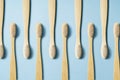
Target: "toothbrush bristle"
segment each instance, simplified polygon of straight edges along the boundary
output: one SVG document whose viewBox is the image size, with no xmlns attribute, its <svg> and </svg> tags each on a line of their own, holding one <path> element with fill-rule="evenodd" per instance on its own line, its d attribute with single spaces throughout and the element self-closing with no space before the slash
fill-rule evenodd
<svg viewBox="0 0 120 80">
<path fill-rule="evenodd" d="M 114 36 L 119 37 L 120 32 L 119 28 L 120 30 L 119 26 L 120 28 L 120 24 L 119 23 L 115 23 L 114 26 Z"/>
<path fill-rule="evenodd" d="M 50 54 L 50 58 L 53 59 L 55 58 L 56 54 L 56 49 L 55 45 L 51 45 L 53 46 L 50 46 L 49 52 Z"/>
<path fill-rule="evenodd" d="M 10 29 L 10 33 L 12 37 L 15 37 L 16 35 L 16 24 L 14 23 L 12 23 Z"/>
<path fill-rule="evenodd" d="M 88 35 L 91 37 L 95 36 L 94 35 L 94 24 L 93 23 L 89 23 L 88 26 Z"/>
<path fill-rule="evenodd" d="M 25 45 L 24 48 L 24 58 L 28 59 L 30 56 L 30 49 L 29 45 Z"/>
<path fill-rule="evenodd" d="M 0 45 L 0 59 L 2 59 L 4 55 L 4 49 L 3 45 Z"/>
<path fill-rule="evenodd" d="M 63 36 L 67 37 L 68 35 L 68 24 L 66 23 L 65 22 L 62 26 L 62 28 Z"/>
<path fill-rule="evenodd" d="M 42 24 L 38 23 L 36 26 L 37 28 L 36 29 L 36 33 L 38 37 L 42 37 Z"/>
</svg>

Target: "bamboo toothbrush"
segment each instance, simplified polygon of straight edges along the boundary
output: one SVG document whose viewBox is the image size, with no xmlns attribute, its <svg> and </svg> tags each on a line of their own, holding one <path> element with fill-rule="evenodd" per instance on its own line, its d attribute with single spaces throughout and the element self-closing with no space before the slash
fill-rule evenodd
<svg viewBox="0 0 120 80">
<path fill-rule="evenodd" d="M 54 42 L 55 39 L 54 38 L 55 34 L 54 36 L 55 32 L 54 31 L 55 23 L 56 9 L 56 0 L 49 0 L 49 16 L 50 30 L 50 45 L 49 52 L 50 58 L 53 58 L 51 59 L 55 58 L 56 54 L 56 50 L 55 41 Z"/>
<path fill-rule="evenodd" d="M 88 31 L 89 43 L 89 51 L 88 64 L 88 80 L 94 80 L 94 66 L 93 53 L 93 49 L 92 48 L 94 47 L 92 46 L 93 44 L 94 31 L 94 24 L 93 23 L 89 23 L 88 27 Z"/>
<path fill-rule="evenodd" d="M 81 58 L 82 54 L 82 47 L 81 42 L 80 39 L 81 41 L 80 37 L 81 39 L 80 34 L 81 34 L 80 31 L 81 23 L 82 9 L 82 0 L 75 0 L 75 15 L 76 29 L 76 42 L 75 51 L 75 55 L 77 59 Z"/>
<path fill-rule="evenodd" d="M 107 39 L 106 34 L 107 20 L 108 14 L 108 0 L 101 0 L 101 16 L 102 30 L 102 40 L 101 53 L 103 58 L 106 59 L 108 55 L 108 48 L 106 39 L 106 37 Z"/>
<path fill-rule="evenodd" d="M 2 39 L 3 41 L 2 37 L 3 33 L 2 35 L 3 31 L 2 33 L 3 27 L 3 22 L 4 10 L 4 0 L 0 0 L 0 58 L 3 58 L 4 54 L 4 48 L 3 43 Z"/>
<path fill-rule="evenodd" d="M 68 30 L 68 26 L 65 22 L 62 26 L 62 30 L 63 44 L 63 52 L 62 65 L 62 80 L 68 80 L 68 66 L 67 53 L 67 44 Z"/>
<path fill-rule="evenodd" d="M 12 23 L 10 28 L 11 42 L 11 53 L 10 66 L 10 80 L 16 80 L 16 64 L 15 51 L 15 44 L 16 30 L 16 24 L 14 23 Z"/>
<path fill-rule="evenodd" d="M 36 30 L 37 40 L 37 54 L 36 67 L 36 80 L 42 80 L 42 61 L 41 50 L 41 46 L 40 48 L 41 44 L 42 32 L 42 24 L 37 24 L 36 28 L 37 26 Z"/>
<path fill-rule="evenodd" d="M 24 56 L 25 58 L 29 58 L 30 56 L 30 50 L 29 39 L 28 41 L 29 37 L 28 39 L 29 34 L 28 36 L 29 32 L 28 29 L 29 31 L 29 25 L 30 11 L 30 0 L 23 0 L 23 8 L 24 22 Z"/>
<path fill-rule="evenodd" d="M 119 47 L 118 49 L 119 41 L 118 43 L 119 39 L 120 30 L 119 32 L 120 28 L 119 29 L 120 25 L 120 24 L 116 23 L 114 25 L 114 32 L 115 44 L 115 48 L 114 61 L 114 80 L 120 80 L 120 71 L 119 58 Z"/>
</svg>

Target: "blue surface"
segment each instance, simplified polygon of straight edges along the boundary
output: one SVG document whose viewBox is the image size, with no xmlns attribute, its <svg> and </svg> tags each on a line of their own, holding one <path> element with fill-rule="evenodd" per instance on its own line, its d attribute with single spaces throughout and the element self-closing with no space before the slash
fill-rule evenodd
<svg viewBox="0 0 120 80">
<path fill-rule="evenodd" d="M 89 22 L 93 22 L 95 24 L 96 30 L 96 36 L 94 40 L 94 51 L 96 80 L 113 80 L 113 71 L 114 45 L 113 28 L 113 24 L 116 22 L 120 22 L 120 11 L 119 6 L 120 0 L 109 0 L 109 11 L 108 34 L 108 38 L 109 52 L 110 56 L 109 59 L 105 60 L 101 58 L 101 54 L 100 50 L 101 46 L 101 30 L 100 9 L 100 0 L 83 0 L 83 10 L 82 31 L 82 43 L 84 50 L 84 55 L 83 59 L 77 60 L 79 59 L 76 59 L 74 54 L 75 40 L 76 36 L 75 35 L 75 29 L 74 8 L 74 0 L 57 0 L 57 12 L 56 33 L 56 43 L 58 50 L 58 58 L 54 60 L 50 59 L 49 56 L 49 32 L 50 34 L 49 30 L 48 9 L 48 0 L 32 0 L 31 9 L 31 13 L 30 34 L 30 42 L 32 50 L 32 54 L 33 54 L 32 58 L 28 60 L 24 59 L 23 54 L 23 44 L 24 36 L 23 29 L 24 29 L 23 25 L 22 4 L 22 0 L 5 0 L 5 15 L 4 36 L 4 42 L 6 50 L 6 55 L 5 59 L 1 60 L 0 61 L 0 80 L 9 80 L 10 63 L 10 49 L 11 45 L 10 40 L 10 36 L 9 31 L 10 33 L 10 27 L 9 27 L 11 22 L 15 22 L 17 24 L 18 28 L 18 36 L 16 40 L 16 47 L 17 45 L 16 51 L 18 71 L 18 80 L 35 80 L 36 68 L 36 40 L 35 27 L 36 23 L 41 22 L 44 26 L 44 34 L 45 34 L 42 40 L 42 54 L 43 58 L 44 74 L 44 80 L 61 80 L 61 74 L 62 54 L 62 39 L 61 26 L 63 22 L 67 22 L 69 24 L 70 28 L 70 36 L 68 40 L 68 52 L 70 73 L 70 80 L 87 80 L 88 58 L 88 41 L 87 26 Z"/>
</svg>

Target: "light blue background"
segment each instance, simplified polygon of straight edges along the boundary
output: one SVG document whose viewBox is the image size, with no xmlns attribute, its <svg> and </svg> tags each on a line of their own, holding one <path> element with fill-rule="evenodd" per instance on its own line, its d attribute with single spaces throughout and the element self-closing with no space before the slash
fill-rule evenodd
<svg viewBox="0 0 120 80">
<path fill-rule="evenodd" d="M 9 32 L 11 22 L 15 22 L 18 26 L 18 36 L 16 40 L 16 54 L 18 70 L 18 80 L 35 80 L 36 68 L 36 40 L 35 27 L 36 23 L 41 22 L 44 26 L 44 34 L 45 34 L 42 40 L 42 54 L 43 58 L 44 74 L 44 80 L 61 80 L 61 74 L 62 54 L 62 41 L 61 26 L 63 22 L 67 22 L 69 24 L 70 28 L 70 36 L 68 40 L 68 52 L 70 73 L 70 80 L 87 80 L 88 59 L 88 41 L 87 26 L 89 22 L 93 22 L 95 24 L 96 30 L 96 36 L 94 40 L 94 51 L 96 80 L 113 80 L 113 68 L 114 48 L 113 25 L 116 22 L 120 22 L 120 0 L 109 0 L 109 11 L 108 34 L 108 38 L 109 52 L 110 56 L 109 59 L 105 60 L 101 58 L 100 47 L 101 49 L 101 30 L 100 9 L 100 0 L 83 0 L 83 10 L 82 31 L 82 43 L 84 50 L 84 56 L 83 58 L 79 60 L 75 58 L 75 53 L 74 49 L 75 45 L 75 37 L 76 39 L 75 33 L 74 4 L 74 0 L 57 0 L 57 11 L 56 32 L 56 43 L 58 50 L 58 58 L 54 60 L 50 59 L 49 56 L 49 32 L 50 34 L 49 30 L 48 9 L 48 0 L 32 0 L 31 5 L 31 13 L 30 34 L 30 42 L 32 50 L 32 58 L 28 60 L 24 59 L 23 54 L 23 44 L 24 36 L 23 29 L 24 29 L 23 25 L 22 4 L 22 0 L 5 0 L 5 14 L 4 35 L 4 43 L 6 50 L 6 55 L 5 59 L 0 60 L 0 80 L 9 80 L 10 62 L 10 46 L 11 48 L 10 40 L 10 36 Z"/>
</svg>

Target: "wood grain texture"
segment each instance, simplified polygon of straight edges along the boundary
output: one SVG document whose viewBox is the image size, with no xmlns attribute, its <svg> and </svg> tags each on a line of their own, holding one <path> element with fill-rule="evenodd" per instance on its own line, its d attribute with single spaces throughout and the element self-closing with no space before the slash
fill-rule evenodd
<svg viewBox="0 0 120 80">
<path fill-rule="evenodd" d="M 41 44 L 41 38 L 39 36 L 37 39 L 37 53 L 36 66 L 36 80 L 42 80 L 43 79 L 42 68 L 42 61 L 41 50 L 41 46 L 40 48 Z"/>
<path fill-rule="evenodd" d="M 10 80 L 16 80 L 16 65 L 15 52 L 15 41 L 14 43 L 15 39 L 14 37 L 11 37 L 11 53 L 10 66 Z"/>
<path fill-rule="evenodd" d="M 102 40 L 103 44 L 107 45 L 105 44 L 107 44 L 106 41 L 106 29 L 107 25 L 108 11 L 108 0 L 100 0 L 101 2 L 101 16 L 102 30 Z"/>
<path fill-rule="evenodd" d="M 56 11 L 56 0 L 49 0 L 49 17 L 50 31 L 50 43 L 51 45 L 55 45 L 54 36 L 54 31 L 55 27 L 54 29 L 55 25 Z"/>
<path fill-rule="evenodd" d="M 76 30 L 76 43 L 77 45 L 81 45 L 80 41 L 81 43 L 80 39 L 81 41 L 80 37 L 80 33 L 81 35 L 80 30 L 81 24 L 82 10 L 82 0 L 75 0 L 75 16 Z"/>
<path fill-rule="evenodd" d="M 118 46 L 119 42 L 118 44 L 119 40 L 118 37 L 115 37 L 115 47 L 114 60 L 114 80 L 120 80 L 120 69 L 119 56 L 119 51 Z"/>
<path fill-rule="evenodd" d="M 92 44 L 93 38 L 89 37 L 89 50 L 88 63 L 88 80 L 94 80 L 95 76 L 94 78 L 94 61 L 93 57 Z"/>
<path fill-rule="evenodd" d="M 24 23 L 24 39 L 26 40 L 24 40 L 26 44 L 29 44 L 28 39 L 28 33 L 29 27 L 30 13 L 30 0 L 23 0 L 23 9 Z"/>
<path fill-rule="evenodd" d="M 63 51 L 62 64 L 62 80 L 68 80 L 68 64 L 67 51 L 66 46 L 67 48 L 67 38 L 65 37 L 63 37 Z"/>
<path fill-rule="evenodd" d="M 2 38 L 2 34 L 3 26 L 3 22 L 4 18 L 3 20 L 4 16 L 4 0 L 0 0 L 0 45 L 3 45 L 2 41 L 3 43 Z"/>
</svg>

